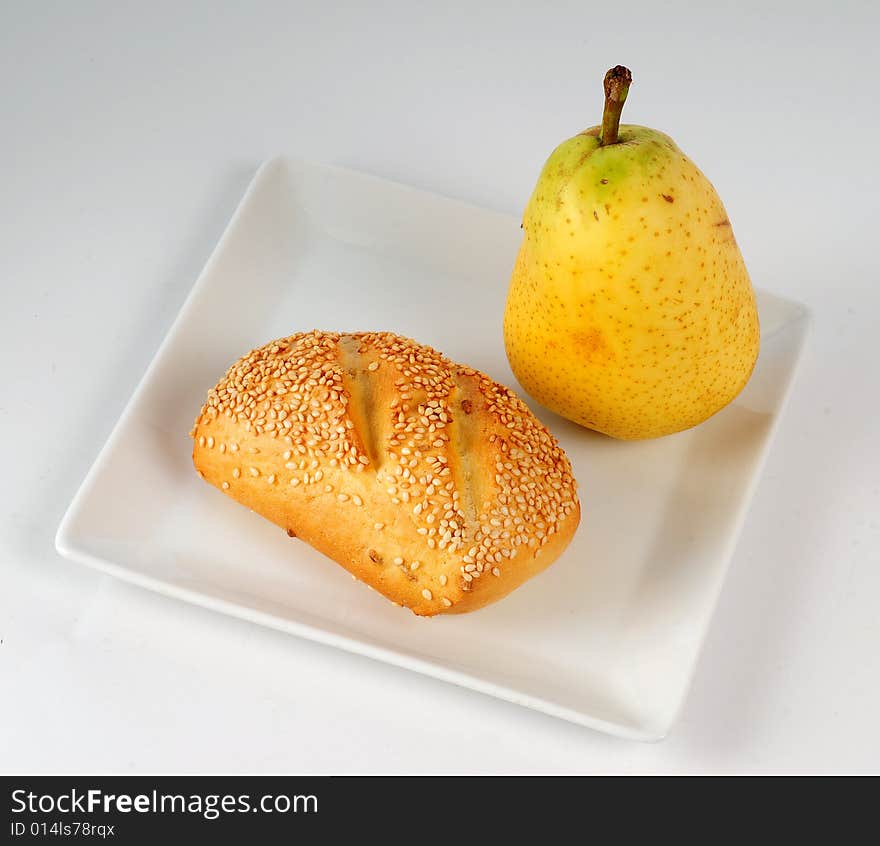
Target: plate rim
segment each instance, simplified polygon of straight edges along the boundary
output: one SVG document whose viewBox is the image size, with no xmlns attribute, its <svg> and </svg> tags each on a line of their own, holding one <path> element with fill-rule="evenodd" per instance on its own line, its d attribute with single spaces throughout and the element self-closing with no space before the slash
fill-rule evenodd
<svg viewBox="0 0 880 846">
<path fill-rule="evenodd" d="M 303 639 L 359 655 L 484 694 L 623 739 L 650 742 L 662 741 L 676 722 L 691 689 L 733 556 L 803 359 L 803 352 L 814 322 L 812 310 L 801 301 L 759 289 L 799 311 L 790 324 L 801 324 L 791 366 L 785 375 L 776 412 L 755 462 L 755 467 L 737 509 L 729 538 L 722 554 L 722 570 L 705 615 L 694 656 L 676 702 L 663 725 L 635 727 L 603 719 L 505 685 L 498 684 L 386 646 L 380 646 L 309 623 L 292 620 L 153 577 L 91 552 L 78 544 L 74 528 L 77 511 L 106 463 L 165 351 L 182 328 L 203 285 L 224 252 L 226 243 L 271 171 L 292 162 L 302 167 L 324 170 L 408 189 L 417 194 L 454 203 L 462 207 L 506 218 L 514 216 L 394 180 L 342 166 L 308 161 L 298 156 L 279 154 L 260 163 L 205 263 L 127 401 L 124 408 L 64 512 L 54 538 L 55 549 L 62 557 L 142 588 L 207 609 L 291 634 Z"/>
</svg>

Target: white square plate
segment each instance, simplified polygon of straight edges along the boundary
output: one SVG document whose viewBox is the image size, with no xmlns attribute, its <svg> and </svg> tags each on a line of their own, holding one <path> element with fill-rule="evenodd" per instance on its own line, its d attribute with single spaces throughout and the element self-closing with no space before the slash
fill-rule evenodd
<svg viewBox="0 0 880 846">
<path fill-rule="evenodd" d="M 595 435 L 531 404 L 567 450 L 579 482 L 584 517 L 574 541 L 558 562 L 501 602 L 469 615 L 419 619 L 353 581 L 343 569 L 201 482 L 192 468 L 189 429 L 208 390 L 238 356 L 271 339 L 309 329 L 389 330 L 411 336 L 516 388 L 503 351 L 501 320 L 509 276 L 521 236 L 519 220 L 355 172 L 278 158 L 261 167 L 175 323 L 61 523 L 56 542 L 60 554 L 160 592 L 495 695 L 597 729 L 636 739 L 658 739 L 667 732 L 682 702 L 806 334 L 808 315 L 802 306 L 761 292 L 762 350 L 753 378 L 736 402 L 694 430 L 655 441 L 626 443 Z"/>
</svg>

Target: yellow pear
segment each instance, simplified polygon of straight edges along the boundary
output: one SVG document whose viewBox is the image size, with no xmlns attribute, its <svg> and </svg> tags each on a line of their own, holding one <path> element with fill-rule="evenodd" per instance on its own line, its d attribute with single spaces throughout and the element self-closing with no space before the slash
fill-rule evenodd
<svg viewBox="0 0 880 846">
<path fill-rule="evenodd" d="M 512 275 L 504 319 L 505 346 L 512 369 L 524 389 L 540 403 L 572 421 L 617 438 L 638 439 L 667 435 L 699 424 L 733 400 L 748 381 L 759 352 L 759 326 L 753 289 L 727 214 L 712 184 L 668 136 L 650 128 L 618 124 L 631 79 L 630 71 L 618 65 L 605 76 L 605 107 L 602 126 L 586 130 L 556 147 L 544 167 L 523 217 L 524 236 Z"/>
</svg>

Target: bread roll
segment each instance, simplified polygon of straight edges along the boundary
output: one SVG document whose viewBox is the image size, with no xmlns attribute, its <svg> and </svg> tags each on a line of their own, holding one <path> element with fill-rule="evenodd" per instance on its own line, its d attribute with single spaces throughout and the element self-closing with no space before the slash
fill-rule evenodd
<svg viewBox="0 0 880 846">
<path fill-rule="evenodd" d="M 283 338 L 257 349 L 235 363 L 210 392 L 193 428 L 195 468 L 206 481 L 328 556 L 395 603 L 424 616 L 471 611 L 499 599 L 553 562 L 565 548 L 578 526 L 580 511 L 570 463 L 556 441 L 516 395 L 477 370 L 452 362 L 433 349 L 389 333 L 342 334 L 316 331 Z"/>
</svg>

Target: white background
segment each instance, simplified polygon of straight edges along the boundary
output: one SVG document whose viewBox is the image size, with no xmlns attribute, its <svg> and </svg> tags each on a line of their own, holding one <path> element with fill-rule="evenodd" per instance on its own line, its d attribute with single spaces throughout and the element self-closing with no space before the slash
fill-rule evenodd
<svg viewBox="0 0 880 846">
<path fill-rule="evenodd" d="M 0 2 L 0 432 L 0 771 L 223 772 L 716 772 L 880 771 L 880 282 L 877 257 L 880 213 L 879 13 L 874 2 L 720 4 L 684 2 L 444 3 L 442 10 L 374 1 L 369 3 Z M 51 541 L 64 510 L 122 410 L 260 161 L 280 151 L 353 167 L 507 212 L 520 212 L 544 159 L 558 142 L 600 119 L 602 74 L 616 62 L 630 65 L 635 77 L 624 119 L 668 131 L 713 180 L 726 205 L 756 285 L 808 303 L 816 320 L 798 380 L 742 535 L 686 707 L 668 739 L 654 746 L 618 741 L 499 701 L 140 591 L 59 558 Z"/>
</svg>

